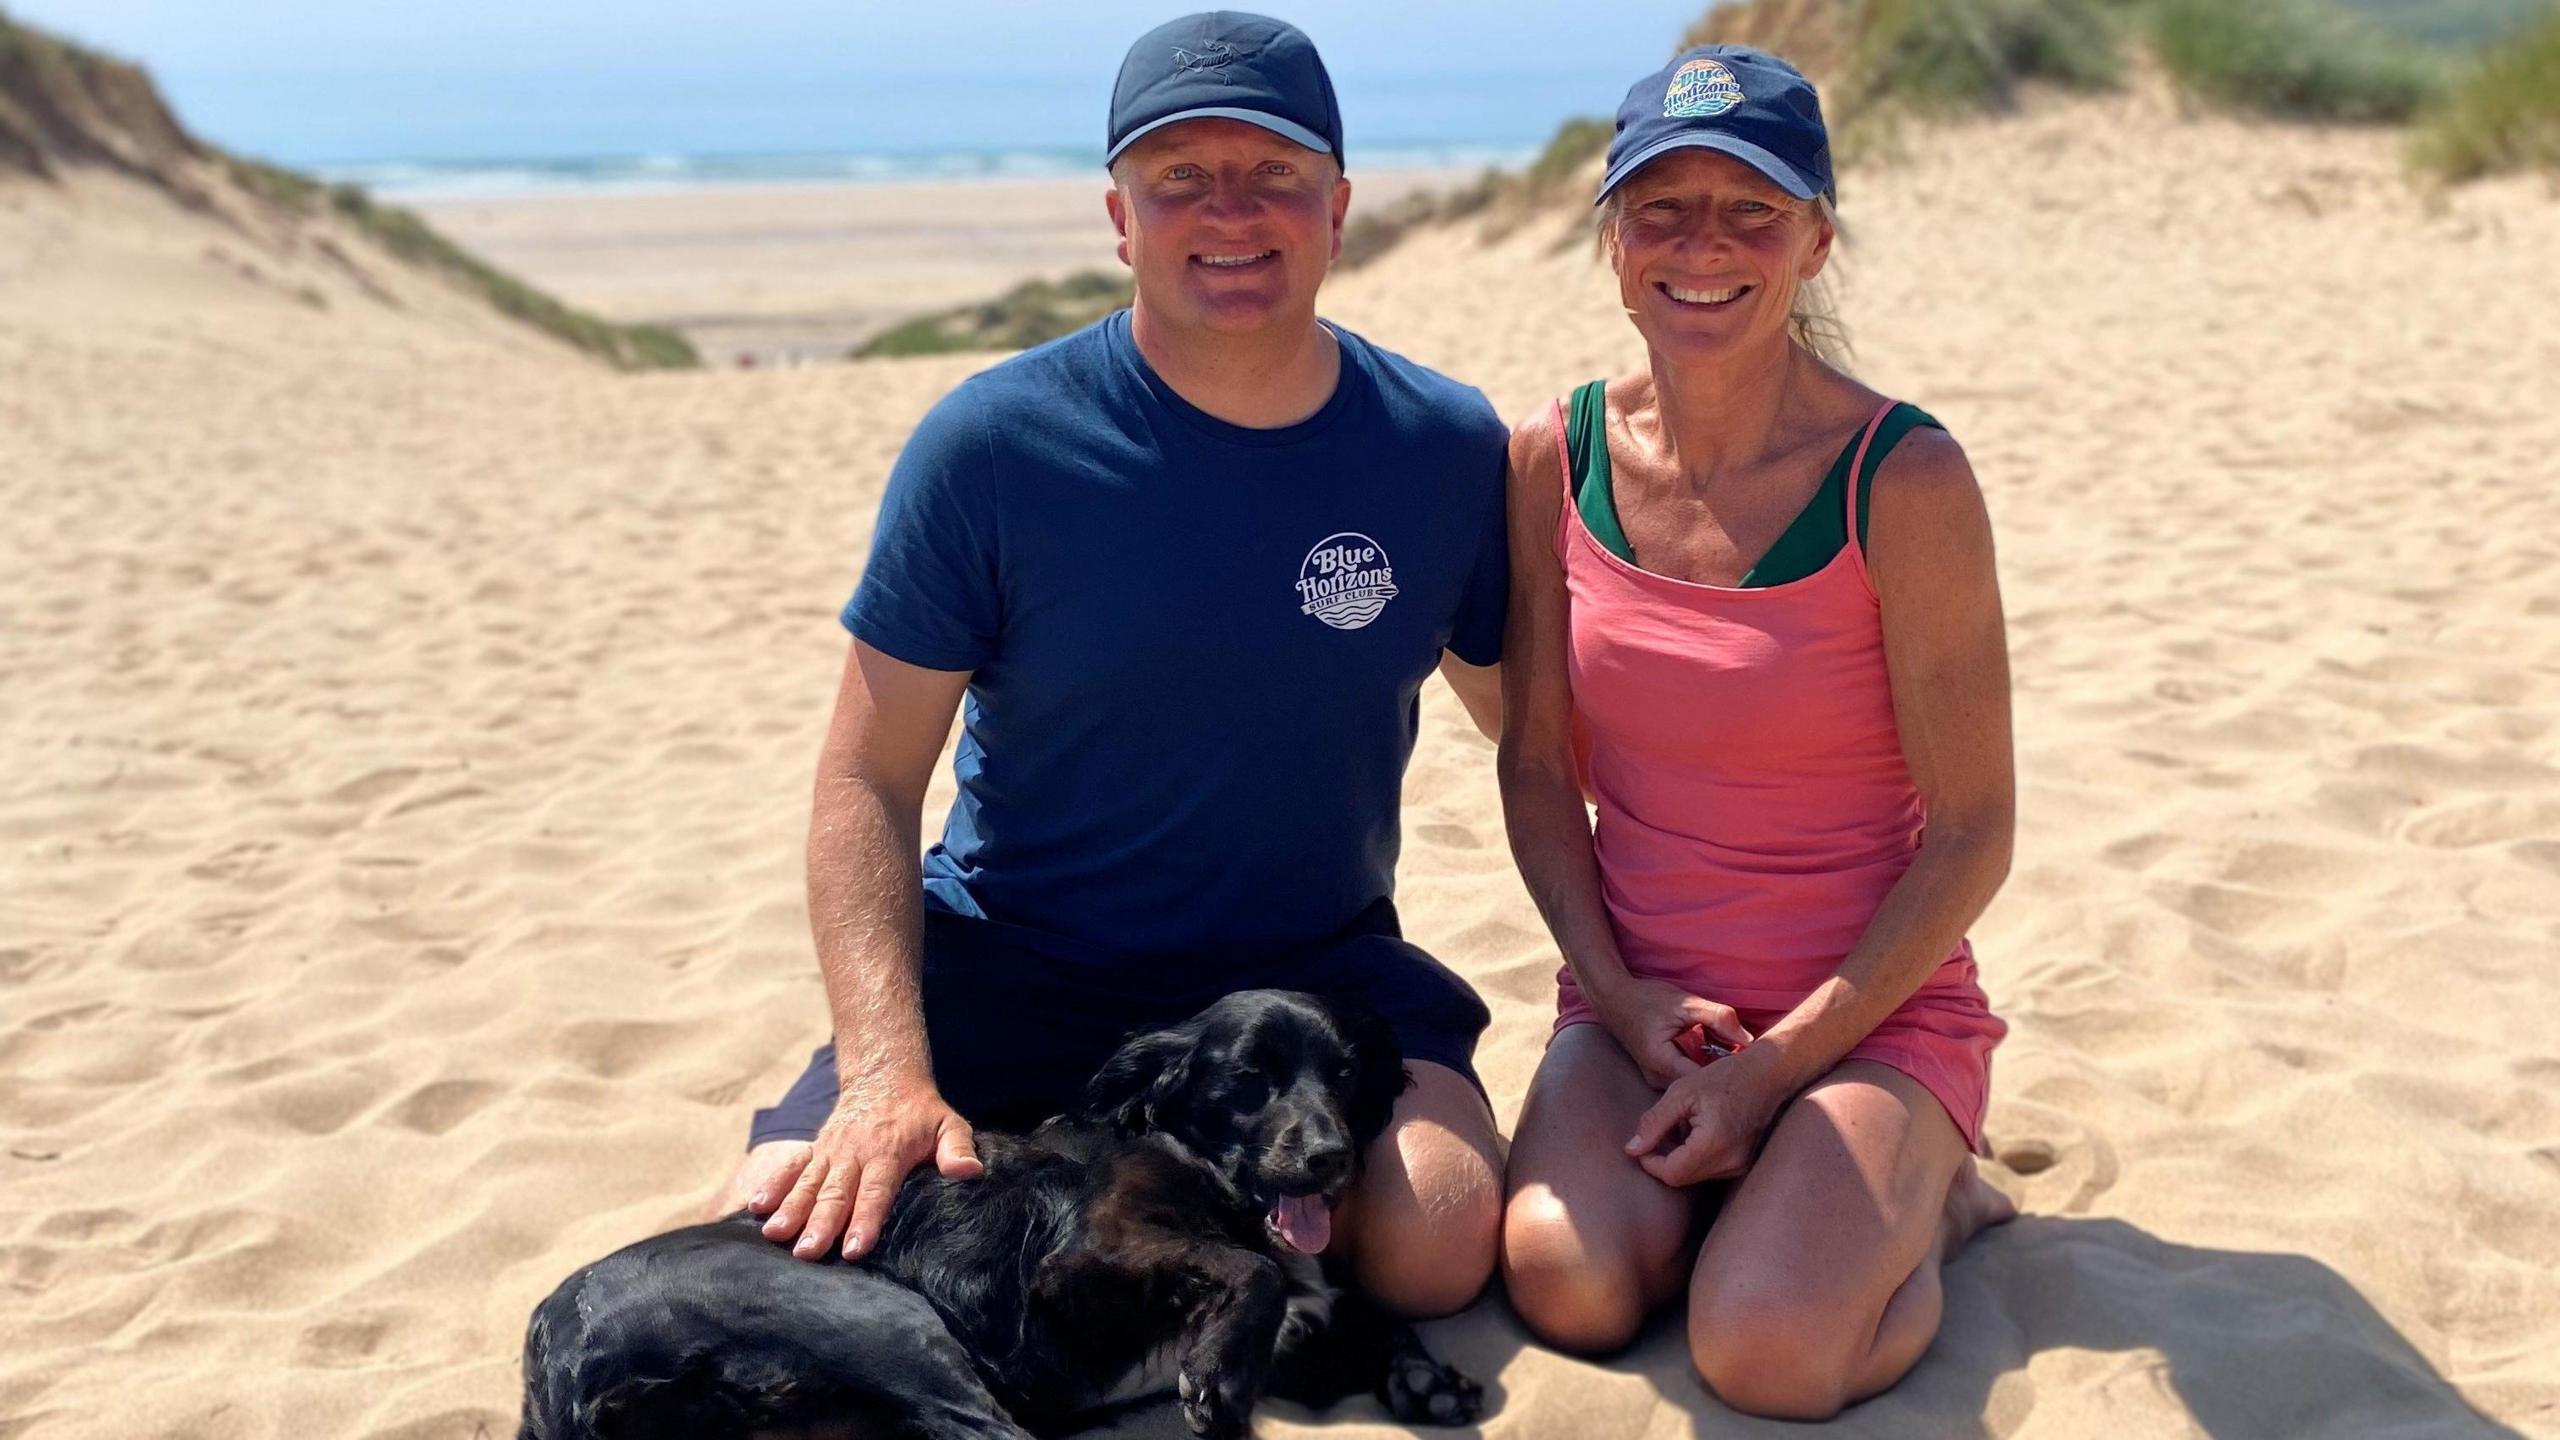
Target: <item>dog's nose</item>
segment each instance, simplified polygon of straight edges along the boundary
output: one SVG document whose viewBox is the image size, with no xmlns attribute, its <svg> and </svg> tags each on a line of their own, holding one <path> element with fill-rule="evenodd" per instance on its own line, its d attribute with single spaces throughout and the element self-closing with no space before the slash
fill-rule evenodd
<svg viewBox="0 0 2560 1440">
<path fill-rule="evenodd" d="M 1340 1144 L 1318 1146 L 1306 1152 L 1305 1163 L 1311 1175 L 1324 1185 L 1329 1187 L 1347 1178 L 1351 1171 L 1353 1156 L 1349 1146 Z"/>
</svg>

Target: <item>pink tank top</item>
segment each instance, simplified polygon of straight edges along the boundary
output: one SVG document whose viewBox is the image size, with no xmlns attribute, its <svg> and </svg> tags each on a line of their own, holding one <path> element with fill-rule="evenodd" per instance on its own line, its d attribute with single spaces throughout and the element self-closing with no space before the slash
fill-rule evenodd
<svg viewBox="0 0 2560 1440">
<path fill-rule="evenodd" d="M 1607 551 L 1584 527 L 1571 492 L 1574 467 L 1566 454 L 1558 543 L 1570 604 L 1567 666 L 1584 788 L 1596 807 L 1595 844 L 1605 899 L 1629 970 L 1741 1008 L 1789 1008 L 1835 972 L 1917 852 L 1926 815 L 1904 759 L 1892 705 L 1876 596 L 1853 514 L 1869 447 L 1891 404 L 1867 423 L 1849 479 L 1847 544 L 1820 572 L 1782 585 L 1744 590 L 1685 582 L 1648 572 Z M 1975 965 L 1968 940 L 1924 983 L 1920 994 L 1976 989 Z M 1554 412 L 1559 454 L 1565 450 L 1562 404 Z"/>
</svg>

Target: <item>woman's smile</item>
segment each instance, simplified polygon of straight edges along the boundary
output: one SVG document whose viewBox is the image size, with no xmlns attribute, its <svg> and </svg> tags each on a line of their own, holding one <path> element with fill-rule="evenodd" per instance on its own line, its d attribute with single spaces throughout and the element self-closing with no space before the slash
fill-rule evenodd
<svg viewBox="0 0 2560 1440">
<path fill-rule="evenodd" d="M 1715 288 L 1691 288 L 1665 281 L 1655 283 L 1656 290 L 1684 308 L 1711 311 L 1726 309 L 1751 293 L 1758 287 L 1743 285 Z"/>
</svg>

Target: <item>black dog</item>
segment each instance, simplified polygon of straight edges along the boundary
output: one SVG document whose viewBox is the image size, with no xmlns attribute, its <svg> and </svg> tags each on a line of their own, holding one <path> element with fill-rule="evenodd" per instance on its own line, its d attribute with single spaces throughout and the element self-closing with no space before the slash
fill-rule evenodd
<svg viewBox="0 0 2560 1440">
<path fill-rule="evenodd" d="M 795 1260 L 744 1215 L 643 1240 L 574 1274 L 534 1311 L 526 1342 L 524 1440 L 691 1440 L 790 1434 L 1019 1439 L 1070 1432 L 1121 1405 L 1174 1392 L 1191 1431 L 1214 1440 L 1243 1434 L 1261 1393 L 1320 1406 L 1366 1391 L 1402 1422 L 1466 1424 L 1480 1411 L 1480 1387 L 1426 1355 L 1411 1330 L 1353 1292 L 1329 1286 L 1315 1257 L 1330 1240 L 1331 1214 L 1408 1081 L 1391 1031 L 1296 992 L 1257 991 L 1228 996 L 1182 1026 L 1132 1039 L 1093 1078 L 1081 1108 L 1021 1138 L 981 1134 L 982 1177 L 953 1183 L 924 1168 L 905 1182 L 879 1244 L 858 1264 Z"/>
</svg>

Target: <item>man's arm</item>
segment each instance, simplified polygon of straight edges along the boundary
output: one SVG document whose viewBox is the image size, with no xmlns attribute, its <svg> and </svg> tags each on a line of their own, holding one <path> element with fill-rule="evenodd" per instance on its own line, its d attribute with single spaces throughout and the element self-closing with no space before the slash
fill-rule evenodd
<svg viewBox="0 0 2560 1440">
<path fill-rule="evenodd" d="M 1459 699 L 1477 728 L 1487 740 L 1500 743 L 1503 722 L 1500 662 L 1480 667 L 1460 659 L 1453 651 L 1443 650 L 1438 671 Z"/>
<path fill-rule="evenodd" d="M 877 1239 L 905 1175 L 929 1159 L 955 1179 L 979 1172 L 969 1125 L 945 1104 L 933 1081 L 920 998 L 920 827 L 923 796 L 970 673 L 932 670 L 902 662 L 857 639 L 851 647 L 818 770 L 807 856 L 810 920 L 836 1038 L 840 1084 L 837 1106 L 803 1162 L 780 1171 L 752 1209 L 789 1189 L 763 1227 L 768 1238 L 794 1241 L 794 1254 L 814 1258 L 842 1235 L 843 1253 L 855 1259 Z"/>
</svg>

